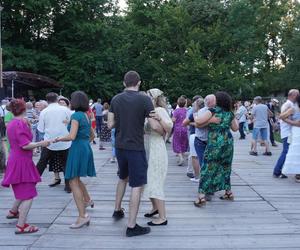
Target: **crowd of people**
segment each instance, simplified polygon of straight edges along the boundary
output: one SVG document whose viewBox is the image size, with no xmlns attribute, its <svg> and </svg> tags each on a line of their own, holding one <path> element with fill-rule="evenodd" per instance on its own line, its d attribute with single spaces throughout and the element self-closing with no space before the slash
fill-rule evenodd
<svg viewBox="0 0 300 250">
<path fill-rule="evenodd" d="M 137 72 L 130 71 L 125 74 L 123 82 L 125 89 L 111 100 L 110 105 L 98 99 L 95 104 L 82 90 L 72 93 L 70 100 L 55 93 L 47 93 L 46 100 L 33 103 L 18 99 L 2 102 L 2 115 L 1 138 L 8 138 L 7 142 L 9 154 L 2 184 L 5 188 L 11 186 L 16 200 L 7 215 L 7 219 L 18 219 L 15 234 L 33 233 L 39 231 L 36 226 L 27 224 L 27 216 L 33 200 L 37 195 L 36 184 L 41 181 L 41 177 L 47 166 L 54 174 L 54 181 L 48 185 L 53 188 L 61 183 L 60 171 L 64 173 L 65 191 L 72 194 L 78 210 L 77 220 L 69 227 L 74 230 L 90 224 L 91 219 L 87 211 L 88 207 L 94 208 L 94 203 L 85 185 L 80 178 L 96 176 L 95 166 L 91 144 L 96 144 L 95 138 L 99 137 L 99 150 L 105 150 L 106 142 L 111 142 L 112 148 L 111 163 L 117 162 L 119 179 L 116 189 L 115 209 L 112 216 L 116 221 L 124 218 L 125 212 L 121 205 L 128 183 L 131 188 L 128 222 L 126 232 L 127 237 L 142 235 L 151 232 L 150 226 L 164 226 L 168 224 L 165 202 L 164 186 L 168 170 L 168 156 L 166 144 L 172 137 L 172 148 L 177 157 L 177 166 L 184 166 L 187 159 L 187 176 L 194 182 L 198 183 L 198 195 L 194 202 L 194 207 L 203 207 L 217 191 L 224 191 L 221 200 L 234 201 L 234 195 L 231 189 L 231 177 L 234 143 L 232 132 L 239 131 L 241 140 L 245 139 L 248 133 L 252 130 L 252 138 L 250 155 L 258 156 L 257 143 L 265 146 L 264 156 L 271 156 L 270 145 L 277 146 L 274 140 L 274 132 L 277 123 L 276 108 L 279 104 L 278 100 L 272 99 L 270 103 L 265 104 L 260 96 L 255 97 L 253 103 L 239 101 L 234 104 L 230 95 L 222 90 L 203 97 L 196 95 L 190 100 L 185 96 L 180 96 L 171 109 L 163 92 L 155 87 L 145 92 L 140 92 L 141 78 Z M 284 178 L 289 174 L 295 174 L 298 180 L 297 157 L 299 153 L 300 121 L 299 102 L 300 104 L 299 90 L 290 90 L 287 102 L 283 104 L 279 118 L 281 119 L 280 129 L 283 142 L 283 151 L 274 170 L 274 177 Z M 146 228 L 136 223 L 141 196 L 151 201 L 151 206 L 145 217 L 151 219 Z M 36 166 L 33 160 L 33 154 L 41 154 Z"/>
</svg>

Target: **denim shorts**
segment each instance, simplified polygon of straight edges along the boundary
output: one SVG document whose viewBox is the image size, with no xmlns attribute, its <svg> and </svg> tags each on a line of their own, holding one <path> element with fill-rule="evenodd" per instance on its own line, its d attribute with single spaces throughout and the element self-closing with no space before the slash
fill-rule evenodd
<svg viewBox="0 0 300 250">
<path fill-rule="evenodd" d="M 148 165 L 146 157 L 146 153 L 144 149 L 143 151 L 128 150 L 116 148 L 116 155 L 119 167 L 119 178 L 123 180 L 129 177 L 129 186 L 132 187 L 140 187 L 146 184 L 147 184 L 147 173 Z"/>
<path fill-rule="evenodd" d="M 205 141 L 200 140 L 198 137 L 196 137 L 194 142 L 195 148 L 199 161 L 200 167 L 203 163 L 204 158 L 204 154 L 207 144 L 207 142 Z"/>
<path fill-rule="evenodd" d="M 258 140 L 258 137 L 260 133 L 260 135 L 262 140 L 265 141 L 268 139 L 268 129 L 266 128 L 253 128 L 252 136 L 253 140 Z"/>
</svg>

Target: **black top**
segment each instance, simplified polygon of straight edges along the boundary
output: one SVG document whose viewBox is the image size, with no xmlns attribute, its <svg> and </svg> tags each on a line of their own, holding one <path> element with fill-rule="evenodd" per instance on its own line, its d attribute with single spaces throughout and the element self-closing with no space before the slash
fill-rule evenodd
<svg viewBox="0 0 300 250">
<path fill-rule="evenodd" d="M 116 142 L 115 147 L 121 149 L 141 151 L 144 150 L 144 128 L 145 118 L 149 117 L 149 113 L 155 109 L 150 98 L 147 96 L 136 91 L 130 91 L 126 90 L 122 93 L 117 95 L 112 99 L 110 108 L 110 112 L 114 113 L 115 119 L 116 138 Z"/>
<path fill-rule="evenodd" d="M 268 103 L 267 106 L 272 113 L 273 113 L 272 117 L 269 117 L 269 121 L 272 120 L 274 122 L 276 122 L 275 111 L 275 106 L 270 103 Z"/>
</svg>

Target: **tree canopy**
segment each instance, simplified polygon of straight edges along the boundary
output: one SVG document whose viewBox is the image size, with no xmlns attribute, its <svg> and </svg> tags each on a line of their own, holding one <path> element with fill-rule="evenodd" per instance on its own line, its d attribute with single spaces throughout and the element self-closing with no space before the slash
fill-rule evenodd
<svg viewBox="0 0 300 250">
<path fill-rule="evenodd" d="M 64 84 L 65 88 L 63 93 L 67 95 L 74 90 L 84 90 L 93 98 L 101 97 L 107 101 L 122 89 L 122 79 L 125 72 L 131 69 L 138 71 L 142 76 L 144 89 L 155 87 L 161 88 L 173 100 L 183 94 L 190 96 L 198 94 L 204 95 L 219 90 L 225 90 L 237 98 L 249 98 L 255 95 L 270 95 L 283 92 L 292 87 L 300 88 L 300 6 L 298 1 L 288 0 L 128 0 L 128 8 L 122 13 L 118 6 L 118 0 L 4 0 L 0 0 L 1 4 L 4 8 L 2 14 L 3 64 L 4 70 L 20 70 L 49 76 Z"/>
</svg>

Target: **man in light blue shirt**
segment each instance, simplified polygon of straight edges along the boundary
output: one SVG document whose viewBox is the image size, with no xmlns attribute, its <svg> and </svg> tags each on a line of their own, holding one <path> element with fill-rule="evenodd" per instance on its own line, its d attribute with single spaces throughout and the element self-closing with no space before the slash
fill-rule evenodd
<svg viewBox="0 0 300 250">
<path fill-rule="evenodd" d="M 257 104 L 253 107 L 252 111 L 252 115 L 254 124 L 254 126 L 252 134 L 252 143 L 251 148 L 250 155 L 256 156 L 258 155 L 257 150 L 257 146 L 258 136 L 260 135 L 261 138 L 266 148 L 266 151 L 262 154 L 267 156 L 271 156 L 273 154 L 269 151 L 268 132 L 268 128 L 269 124 L 268 121 L 269 117 L 271 114 L 271 112 L 266 105 L 262 103 L 262 97 L 258 96 L 254 98 L 254 103 Z"/>
<path fill-rule="evenodd" d="M 101 103 L 101 99 L 100 98 L 96 101 L 98 102 L 94 105 L 94 109 L 96 114 L 96 132 L 98 137 L 100 137 L 101 130 L 103 117 L 103 107 Z"/>
</svg>

